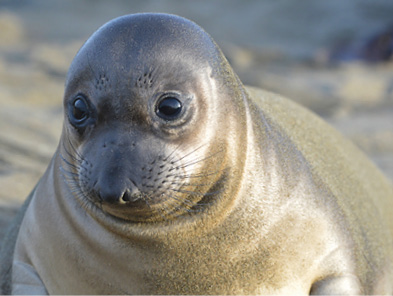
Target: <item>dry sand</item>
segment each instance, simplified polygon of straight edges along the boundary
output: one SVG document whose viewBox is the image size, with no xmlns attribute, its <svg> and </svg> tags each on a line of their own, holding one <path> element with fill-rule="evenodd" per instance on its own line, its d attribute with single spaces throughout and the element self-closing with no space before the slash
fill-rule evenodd
<svg viewBox="0 0 393 296">
<path fill-rule="evenodd" d="M 304 1 L 295 6 L 293 1 L 268 2 L 264 1 L 229 1 L 133 1 L 131 6 L 129 1 L 40 1 L 0 1 L 0 212 L 0 241 L 4 232 L 5 226 L 43 173 L 56 148 L 61 131 L 63 115 L 62 110 L 63 85 L 67 69 L 73 57 L 86 38 L 99 26 L 115 16 L 142 11 L 158 11 L 176 13 L 192 19 L 203 26 L 219 43 L 236 71 L 244 82 L 286 95 L 315 111 L 357 144 L 392 181 L 393 178 L 393 62 L 388 62 L 376 65 L 368 65 L 358 62 L 332 66 L 316 62 L 315 56 L 321 57 L 326 48 L 342 37 L 363 38 L 390 21 L 393 10 L 393 3 L 384 1 Z"/>
</svg>

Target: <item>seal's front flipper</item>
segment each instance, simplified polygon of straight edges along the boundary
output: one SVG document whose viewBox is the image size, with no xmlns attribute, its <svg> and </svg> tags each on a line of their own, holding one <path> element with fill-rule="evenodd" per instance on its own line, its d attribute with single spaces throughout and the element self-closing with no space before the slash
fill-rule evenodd
<svg viewBox="0 0 393 296">
<path fill-rule="evenodd" d="M 34 268 L 30 265 L 26 263 L 18 261 L 13 262 L 13 278 L 12 295 L 49 295 L 42 281 Z"/>
<path fill-rule="evenodd" d="M 318 281 L 313 284 L 310 291 L 310 295 L 360 295 L 364 294 L 361 287 L 359 280 L 355 275 L 343 275 L 341 276 L 332 276 Z"/>
</svg>

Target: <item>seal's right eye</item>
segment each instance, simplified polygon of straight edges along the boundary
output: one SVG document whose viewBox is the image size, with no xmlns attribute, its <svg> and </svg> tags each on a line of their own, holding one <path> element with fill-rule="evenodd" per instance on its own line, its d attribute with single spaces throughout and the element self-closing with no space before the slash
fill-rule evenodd
<svg viewBox="0 0 393 296">
<path fill-rule="evenodd" d="M 73 110 L 72 114 L 75 120 L 79 121 L 79 122 L 84 120 L 87 119 L 88 115 L 88 110 L 86 102 L 83 99 L 79 98 L 75 100 L 73 104 Z"/>
<path fill-rule="evenodd" d="M 84 96 L 80 95 L 78 95 L 70 102 L 69 109 L 69 117 L 70 121 L 74 126 L 79 127 L 81 126 L 89 119 L 90 115 L 90 111 L 89 106 L 87 100 Z"/>
</svg>

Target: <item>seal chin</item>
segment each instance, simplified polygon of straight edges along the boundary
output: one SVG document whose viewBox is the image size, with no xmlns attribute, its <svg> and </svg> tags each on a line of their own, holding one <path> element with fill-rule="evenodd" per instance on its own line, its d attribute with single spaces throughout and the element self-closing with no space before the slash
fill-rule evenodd
<svg viewBox="0 0 393 296">
<path fill-rule="evenodd" d="M 124 220 L 136 222 L 140 222 L 145 220 L 149 220 L 149 217 L 153 215 L 148 212 L 152 212 L 151 211 L 148 205 L 142 200 L 131 202 L 127 202 L 115 205 L 110 203 L 101 203 L 101 209 L 106 213 L 117 218 Z"/>
<path fill-rule="evenodd" d="M 154 203 L 147 197 L 142 195 L 130 197 L 134 200 L 126 201 L 120 201 L 117 203 L 112 203 L 104 202 L 100 203 L 101 210 L 106 213 L 117 218 L 128 221 L 133 222 L 157 222 L 161 221 L 170 220 L 176 217 L 181 215 L 185 212 L 187 212 L 187 209 L 175 205 L 167 199 L 163 199 Z"/>
</svg>

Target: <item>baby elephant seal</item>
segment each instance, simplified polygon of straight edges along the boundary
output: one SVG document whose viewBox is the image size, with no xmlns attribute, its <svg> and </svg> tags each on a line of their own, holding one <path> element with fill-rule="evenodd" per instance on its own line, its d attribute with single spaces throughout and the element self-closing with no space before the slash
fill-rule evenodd
<svg viewBox="0 0 393 296">
<path fill-rule="evenodd" d="M 380 294 L 393 292 L 393 188 L 387 180 L 355 147 L 315 115 L 282 97 L 260 90 L 244 87 L 211 37 L 194 23 L 177 16 L 161 14 L 137 14 L 120 17 L 106 24 L 91 36 L 77 54 L 67 75 L 64 99 L 64 124 L 59 146 L 46 172 L 27 200 L 9 233 L 2 250 L 1 275 L 3 293 L 100 294 Z"/>
</svg>

